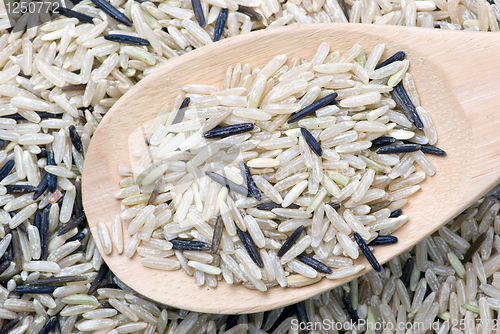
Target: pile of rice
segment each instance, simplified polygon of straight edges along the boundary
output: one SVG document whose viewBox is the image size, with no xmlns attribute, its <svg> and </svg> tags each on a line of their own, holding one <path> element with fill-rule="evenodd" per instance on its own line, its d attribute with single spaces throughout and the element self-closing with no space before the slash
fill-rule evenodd
<svg viewBox="0 0 500 334">
<path fill-rule="evenodd" d="M 92 18 L 94 23 L 81 23 L 75 18 L 61 17 L 41 26 L 34 25 L 40 17 L 27 13 L 20 19 L 17 33 L 11 33 L 6 15 L 0 6 L 0 194 L 0 311 L 1 333 L 108 333 L 235 333 L 298 333 L 298 319 L 308 325 L 311 333 L 336 333 L 335 329 L 309 323 L 332 319 L 340 322 L 358 317 L 360 326 L 354 331 L 376 332 L 384 321 L 387 333 L 424 333 L 432 324 L 438 333 L 491 333 L 500 307 L 500 205 L 496 193 L 485 197 L 432 236 L 387 264 L 380 273 L 372 272 L 336 289 L 292 306 L 268 312 L 237 316 L 202 314 L 169 308 L 144 300 L 125 287 L 107 270 L 86 225 L 81 205 L 80 175 L 86 148 L 102 116 L 134 84 L 166 61 L 210 42 L 219 16 L 227 19 L 221 38 L 271 26 L 318 22 L 357 22 L 487 31 L 498 31 L 499 5 L 482 0 L 389 1 L 385 0 L 334 1 L 289 1 L 285 3 L 269 0 L 203 1 L 195 16 L 188 1 L 166 0 L 157 7 L 154 2 L 114 1 L 110 3 L 130 17 L 134 25 L 117 23 L 89 1 L 83 0 L 73 9 Z M 104 38 L 103 34 L 115 34 L 146 38 L 150 46 L 120 44 Z M 37 187 L 49 171 L 51 194 L 45 192 L 33 201 L 33 187 Z M 206 27 L 202 29 L 195 20 L 202 12 L 206 20 Z M 471 257 L 471 262 L 460 263 L 464 256 Z M 393 326 L 396 322 L 404 324 L 400 329 Z M 353 333 L 349 327 L 343 327 L 343 331 Z M 23 28 L 29 20 L 30 29 Z"/>
<path fill-rule="evenodd" d="M 353 266 L 352 260 L 358 258 L 361 249 L 378 272 L 381 268 L 366 245 L 378 237 L 389 235 L 409 219 L 400 211 L 411 195 L 420 189 L 419 183 L 436 172 L 433 163 L 421 152 L 437 141 L 436 131 L 427 113 L 418 103 L 419 99 L 411 76 L 407 71 L 410 64 L 401 51 L 387 61 L 380 61 L 386 46 L 379 44 L 368 53 L 357 43 L 342 54 L 322 42 L 311 62 L 281 55 L 270 60 L 261 70 L 238 64 L 228 69 L 221 88 L 202 84 L 183 85 L 171 111 L 166 105 L 153 122 L 147 144 L 131 153 L 136 157 L 132 166 L 119 166 L 119 172 L 125 176 L 115 197 L 121 201 L 124 212 L 113 221 L 111 237 L 105 223 L 99 222 L 100 240 L 106 253 L 123 251 L 122 219 L 131 238 L 124 253 L 129 258 L 138 252 L 144 266 L 161 270 L 175 270 L 181 267 L 200 284 L 215 287 L 222 276 L 228 284 L 244 282 L 245 286 L 264 291 L 270 286 L 305 286 L 319 281 L 325 273 L 328 279 L 337 279 L 352 275 L 364 269 L 363 265 Z M 406 96 L 402 81 L 417 105 L 416 115 L 404 114 L 395 107 L 406 109 L 399 94 Z"/>
</svg>

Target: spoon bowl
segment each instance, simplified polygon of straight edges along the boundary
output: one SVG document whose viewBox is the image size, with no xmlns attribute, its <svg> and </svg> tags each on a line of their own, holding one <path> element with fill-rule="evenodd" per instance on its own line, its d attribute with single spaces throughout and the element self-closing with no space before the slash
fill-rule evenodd
<svg viewBox="0 0 500 334">
<path fill-rule="evenodd" d="M 130 152 L 144 145 L 144 136 L 160 109 L 166 104 L 172 105 L 181 85 L 198 83 L 221 86 L 227 67 L 240 63 L 262 68 L 273 56 L 283 54 L 311 59 L 322 41 L 329 43 L 337 50 L 344 52 L 357 42 L 369 51 L 379 43 L 387 44 L 383 59 L 403 49 L 411 63 L 410 71 L 414 78 L 422 105 L 431 115 L 439 137 L 438 146 L 447 152 L 447 157 L 429 157 L 438 170 L 435 176 L 424 181 L 421 190 L 412 196 L 403 212 L 410 217 L 408 222 L 392 234 L 400 239 L 397 244 L 376 247 L 374 254 L 380 263 L 384 263 L 421 241 L 465 209 L 500 181 L 500 117 L 495 117 L 496 97 L 491 89 L 497 82 L 498 75 L 488 61 L 498 54 L 500 38 L 491 33 L 463 32 L 418 28 L 354 24 L 309 24 L 263 30 L 230 38 L 193 51 L 170 61 L 150 74 L 126 93 L 108 112 L 95 132 L 86 157 L 83 175 L 83 204 L 92 233 L 97 239 L 97 221 L 103 221 L 110 229 L 113 218 L 121 213 L 120 202 L 112 196 L 119 189 L 118 165 L 130 165 Z M 193 278 L 182 270 L 170 271 L 153 270 L 142 265 L 137 255 L 130 259 L 113 251 L 109 256 L 105 254 L 100 243 L 95 241 L 109 267 L 122 282 L 148 298 L 178 308 L 207 313 L 238 314 L 264 311 L 298 302 L 341 285 L 371 269 L 363 255 L 353 263 L 366 265 L 365 269 L 354 276 L 337 280 L 323 279 L 315 284 L 299 288 L 270 287 L 266 292 L 249 289 L 241 285 L 228 285 L 222 279 L 216 288 L 196 285 Z M 124 230 L 125 246 L 130 238 Z"/>
</svg>

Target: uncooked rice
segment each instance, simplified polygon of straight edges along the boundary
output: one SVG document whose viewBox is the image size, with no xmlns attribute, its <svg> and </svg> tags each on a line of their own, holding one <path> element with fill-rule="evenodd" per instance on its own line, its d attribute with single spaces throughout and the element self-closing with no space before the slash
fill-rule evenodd
<svg viewBox="0 0 500 334">
<path fill-rule="evenodd" d="M 397 329 L 390 332 L 404 333 L 408 327 L 421 324 L 420 334 L 432 327 L 438 333 L 492 333 L 500 307 L 500 219 L 498 213 L 498 193 L 493 192 L 481 199 L 431 237 L 382 266 L 381 273 L 371 272 L 342 286 L 293 306 L 265 312 L 235 316 L 201 314 L 159 305 L 138 296 L 107 271 L 82 214 L 80 178 L 84 155 L 93 133 L 106 111 L 137 82 L 167 61 L 209 42 L 201 31 L 185 20 L 195 23 L 190 1 L 167 0 L 161 3 L 112 0 L 110 4 L 133 20 L 130 28 L 111 19 L 89 1 L 83 0 L 73 8 L 81 20 L 62 16 L 40 26 L 30 25 L 39 20 L 37 15 L 24 14 L 14 33 L 0 5 L 0 207 L 0 333 L 47 333 L 52 330 L 65 334 L 104 328 L 95 332 L 190 333 L 298 333 L 298 321 L 312 333 L 336 332 L 322 327 L 324 320 L 340 322 L 354 318 L 342 303 L 346 296 L 361 320 L 355 332 L 373 332 L 383 322 L 404 325 L 404 330 Z M 342 22 L 388 24 L 475 31 L 499 31 L 500 10 L 497 2 L 481 0 L 381 1 L 292 0 L 280 2 L 274 0 L 252 1 L 201 1 L 207 25 L 203 30 L 211 37 L 220 13 L 229 12 L 220 39 L 254 30 L 297 23 Z M 281 285 L 300 286 L 318 280 L 295 274 L 286 276 L 274 249 L 261 255 L 266 266 L 273 265 L 275 278 Z M 350 179 L 343 174 L 361 163 L 348 153 L 341 153 L 348 165 L 337 163 L 335 151 L 324 150 L 323 155 L 334 169 L 327 173 L 342 189 Z M 401 80 L 424 125 L 424 133 L 432 146 L 437 139 L 427 122 L 427 113 L 421 108 L 415 82 L 408 71 Z M 323 262 L 333 268 L 332 278 L 350 276 L 358 269 L 347 256 L 333 255 Z M 142 257 L 161 258 L 176 254 L 181 266 L 189 268 L 182 252 L 142 246 L 137 238 L 134 250 Z M 409 129 L 411 123 L 400 113 L 381 106 L 366 115 L 368 122 L 386 116 L 390 121 Z M 250 87 L 252 75 L 249 67 L 239 65 L 230 71 L 224 89 L 234 86 L 239 76 L 243 87 Z M 117 219 L 108 231 L 115 252 L 130 253 L 129 246 L 122 243 L 123 223 Z M 129 46 L 107 40 L 102 36 L 111 34 L 129 35 L 147 40 L 151 46 Z M 433 172 L 420 156 L 411 156 L 395 172 L 396 177 L 413 175 L 413 159 L 427 172 Z M 360 53 L 356 60 L 366 59 L 366 71 L 372 72 L 385 52 L 380 45 L 367 56 Z M 7 194 L 6 185 L 31 185 L 43 189 L 33 201 L 33 194 Z M 233 257 L 220 268 L 225 279 L 244 280 Z M 268 151 L 281 150 L 286 152 L 264 157 L 293 163 L 301 151 L 269 146 Z M 472 267 L 460 263 L 467 249 L 484 231 L 486 235 L 472 259 Z M 286 177 L 275 186 L 282 193 L 309 176 L 306 172 Z M 8 225 L 21 211 L 35 203 L 37 211 L 12 230 Z M 371 166 L 387 164 L 392 158 L 372 155 L 361 159 Z M 49 286 L 57 286 L 52 294 L 20 293 L 35 286 Z M 195 138 L 179 138 L 173 139 L 184 151 L 198 145 Z M 380 202 L 379 210 L 393 211 L 404 205 L 405 199 L 389 203 Z M 315 112 L 319 118 L 338 114 L 338 106 L 328 106 Z M 211 117 L 213 112 L 207 109 L 186 112 L 185 118 Z M 99 273 L 101 277 L 92 299 L 82 298 Z M 81 245 L 69 255 L 55 252 L 66 244 L 76 245 L 75 240 Z M 201 187 L 193 186 L 193 201 L 202 211 Z M 248 143 L 239 148 L 247 160 L 257 159 Z M 82 150 L 74 143 L 68 124 L 74 126 L 81 139 Z M 228 233 L 224 232 L 221 241 L 223 249 L 228 250 L 232 242 Z M 229 145 L 241 143 L 248 139 L 245 134 L 230 138 Z M 275 131 L 287 119 L 286 115 L 268 127 L 269 132 Z M 270 228 L 269 218 L 255 218 L 261 229 Z M 48 165 L 59 167 L 53 171 L 64 173 L 55 178 L 44 169 Z M 325 62 L 327 56 L 323 45 L 314 61 Z M 426 295 L 429 277 L 434 290 L 439 283 L 438 293 Z M 332 85 L 352 85 L 348 78 L 340 77 Z M 137 210 L 130 208 L 123 218 L 130 220 L 138 214 Z M 168 221 L 172 213 L 165 210 L 157 219 Z M 221 205 L 219 210 L 239 210 L 230 203 Z M 346 99 L 352 91 L 347 86 L 338 98 Z M 313 198 L 302 198 L 299 205 L 308 207 Z M 251 209 L 256 203 L 240 201 L 244 209 Z M 263 18 L 255 20 L 252 11 L 243 11 L 246 5 Z M 236 178 L 239 170 L 230 170 L 224 176 Z M 27 99 L 36 103 L 37 109 L 23 105 Z M 229 95 L 241 96 L 241 89 L 233 88 Z M 226 98 L 229 105 L 240 103 L 238 98 Z M 291 106 L 270 108 L 277 114 Z M 131 186 L 131 178 L 124 178 L 123 187 Z M 334 236 L 328 229 L 324 235 L 328 241 Z M 48 163 L 47 152 L 53 154 L 54 163 Z M 227 122 L 241 123 L 229 114 Z M 274 76 L 285 79 L 287 75 L 277 71 Z M 291 68 L 304 71 L 297 61 Z M 370 93 L 362 84 L 358 93 Z M 347 323 L 343 332 L 354 333 Z M 175 199 L 160 195 L 161 202 Z M 374 184 L 381 184 L 385 180 L 374 178 Z M 43 188 L 49 178 L 49 192 Z M 332 54 L 329 61 L 341 55 Z"/>
<path fill-rule="evenodd" d="M 140 261 L 148 267 L 167 270 L 182 268 L 200 284 L 216 283 L 222 278 L 229 284 L 239 283 L 265 291 L 270 286 L 287 284 L 277 280 L 270 262 L 264 263 L 260 254 L 276 250 L 286 276 L 296 274 L 311 278 L 325 276 L 315 270 L 334 255 L 356 259 L 359 255 L 358 245 L 376 269 L 380 267 L 365 242 L 393 232 L 409 219 L 404 214 L 392 219 L 388 209 L 372 210 L 378 203 L 403 201 L 421 188 L 417 184 L 425 179 L 425 173 L 434 174 L 435 170 L 431 162 L 419 151 L 422 145 L 404 141 L 417 136 L 426 144 L 430 141 L 410 123 L 420 124 L 418 117 L 410 113 L 411 121 L 400 111 L 390 110 L 411 126 L 404 128 L 387 118 L 388 106 L 379 113 L 381 101 L 394 105 L 392 87 L 398 85 L 408 69 L 408 64 L 400 74 L 404 52 L 399 52 L 368 73 L 365 61 L 357 59 L 360 54 L 369 55 L 370 65 L 379 63 L 381 45 L 375 48 L 376 56 L 364 51 L 361 45 L 356 44 L 342 55 L 339 51 L 330 52 L 329 44 L 321 43 L 311 63 L 278 54 L 261 69 L 252 69 L 256 76 L 250 83 L 241 78 L 241 64 L 228 68 L 222 87 L 199 84 L 183 85 L 176 101 L 184 101 L 178 108 L 165 105 L 153 125 L 143 147 L 132 152 L 132 166 L 120 166 L 120 170 L 136 170 L 139 175 L 125 183 L 115 196 L 123 205 L 123 219 L 135 248 L 142 243 L 164 242 L 163 250 L 180 249 L 179 242 L 192 243 L 192 249 L 202 251 L 195 242 L 212 243 L 211 251 L 214 255 L 206 259 L 211 268 L 191 265 L 197 272 L 180 265 L 178 255 L 161 261 L 175 261 L 170 265 L 154 265 L 147 257 Z M 175 163 L 168 159 L 175 151 L 165 155 L 164 148 L 169 146 L 174 137 L 197 138 L 194 145 L 187 145 L 179 151 L 188 154 Z M 103 248 L 108 255 L 112 247 L 106 228 L 100 228 Z M 339 92 L 354 85 L 363 85 L 364 91 L 339 98 Z M 235 255 L 239 267 L 221 275 L 221 268 Z M 294 173 L 308 172 L 309 176 L 297 183 L 291 182 Z M 430 117 L 424 110 L 429 135 L 436 136 Z M 276 205 L 270 212 L 261 211 L 256 206 L 270 202 Z M 339 76 L 347 78 L 352 82 L 345 86 L 331 83 Z M 294 259 L 304 252 L 313 258 L 302 263 Z M 231 248 L 227 250 L 219 243 L 224 232 Z M 318 112 L 330 106 L 336 107 L 325 116 L 318 116 Z M 415 108 L 403 99 L 399 108 Z M 241 137 L 234 146 L 226 145 L 233 138 Z M 393 82 L 389 87 L 379 80 L 374 83 L 369 78 Z M 339 181 L 331 172 L 342 174 L 345 180 Z M 371 151 L 372 141 L 377 141 L 377 151 Z M 399 84 L 398 96 L 407 96 Z M 219 261 L 219 251 L 224 251 L 226 256 Z M 134 249 L 129 247 L 128 257 L 133 257 Z M 362 239 L 352 240 L 353 231 Z M 374 185 L 375 176 L 384 180 Z M 241 272 L 247 279 L 234 276 Z M 337 203 L 335 209 L 327 203 Z M 335 55 L 333 60 L 328 60 L 329 55 Z M 306 236 L 299 238 L 302 230 Z"/>
</svg>

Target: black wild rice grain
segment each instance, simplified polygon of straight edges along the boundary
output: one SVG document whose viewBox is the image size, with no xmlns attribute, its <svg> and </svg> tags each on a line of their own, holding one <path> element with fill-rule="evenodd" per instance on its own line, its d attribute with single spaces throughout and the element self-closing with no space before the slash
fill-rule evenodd
<svg viewBox="0 0 500 334">
<path fill-rule="evenodd" d="M 446 152 L 443 150 L 437 147 L 431 145 L 425 144 L 427 145 L 421 145 L 421 146 L 420 150 L 424 153 L 433 155 L 442 156 L 446 156 Z M 403 140 L 401 141 L 405 144 L 417 144 L 415 143 L 407 140 Z"/>
<path fill-rule="evenodd" d="M 61 329 L 59 319 L 59 317 L 56 317 L 56 320 L 52 331 L 53 333 L 54 334 L 61 334 Z"/>
<path fill-rule="evenodd" d="M 44 210 L 38 209 L 35 215 L 34 223 L 33 225 L 40 231 L 41 224 L 42 218 L 42 211 Z"/>
<path fill-rule="evenodd" d="M 184 118 L 185 112 L 190 102 L 190 97 L 186 97 L 181 104 L 177 113 L 172 123 L 173 124 L 179 123 Z"/>
<path fill-rule="evenodd" d="M 375 152 L 378 154 L 390 154 L 405 153 L 414 152 L 420 150 L 421 145 L 417 144 L 404 144 L 402 145 L 395 145 L 379 147 Z"/>
<path fill-rule="evenodd" d="M 109 16 L 115 20 L 125 25 L 130 27 L 132 26 L 132 22 L 122 13 L 108 2 L 104 0 L 91 0 L 97 7 L 101 9 Z"/>
<path fill-rule="evenodd" d="M 250 191 L 246 188 L 233 182 L 222 176 L 218 174 L 208 171 L 204 173 L 211 178 L 211 179 L 220 184 L 237 193 L 244 195 L 248 197 L 252 197 Z"/>
<path fill-rule="evenodd" d="M 0 275 L 4 273 L 3 272 L 10 266 L 11 261 L 7 259 L 4 260 L 6 261 L 1 262 L 0 265 Z"/>
<path fill-rule="evenodd" d="M 6 334 L 8 333 L 20 322 L 21 318 L 18 318 L 14 319 L 7 324 L 4 324 L 0 330 L 0 334 Z"/>
<path fill-rule="evenodd" d="M 81 112 L 85 112 L 87 110 L 92 113 L 94 110 L 93 106 L 89 106 L 87 107 L 80 107 L 76 109 L 83 111 Z M 85 120 L 85 117 L 82 115 L 80 115 L 80 119 L 83 120 Z"/>
<path fill-rule="evenodd" d="M 15 288 L 15 292 L 21 294 L 52 294 L 57 287 L 56 286 L 44 285 L 24 284 L 26 285 L 19 285 Z"/>
<path fill-rule="evenodd" d="M 359 321 L 359 317 L 356 310 L 353 307 L 350 300 L 347 295 L 344 295 L 342 298 L 343 303 L 346 310 L 349 315 L 354 323 L 356 323 Z"/>
<path fill-rule="evenodd" d="M 306 226 L 302 225 L 297 228 L 283 244 L 279 250 L 278 249 L 277 255 L 280 257 L 284 255 L 292 246 L 299 238 L 301 234 L 305 227 Z"/>
<path fill-rule="evenodd" d="M 78 254 L 76 253 L 83 252 L 86 248 L 86 244 L 81 244 L 77 249 L 70 254 L 71 255 Z"/>
<path fill-rule="evenodd" d="M 196 19 L 199 25 L 203 28 L 206 26 L 206 22 L 205 18 L 201 4 L 200 0 L 191 0 L 192 8 Z"/>
<path fill-rule="evenodd" d="M 368 244 L 368 246 L 372 246 L 383 245 L 393 244 L 398 242 L 398 238 L 394 236 L 380 236 L 381 235 L 378 236 Z"/>
<path fill-rule="evenodd" d="M 375 69 L 378 69 L 383 67 L 393 62 L 403 60 L 405 56 L 405 52 L 403 51 L 399 51 L 378 65 Z"/>
<path fill-rule="evenodd" d="M 238 320 L 240 317 L 239 313 L 238 315 L 230 315 L 227 320 L 226 323 L 225 331 L 226 331 L 232 328 L 236 325 Z"/>
<path fill-rule="evenodd" d="M 96 277 L 89 287 L 87 294 L 90 295 L 94 294 L 98 287 L 102 282 L 109 271 L 109 268 L 106 263 L 103 263 Z"/>
<path fill-rule="evenodd" d="M 303 303 L 302 301 L 295 304 L 296 313 L 299 321 L 299 324 L 303 324 L 304 325 L 300 326 L 304 328 L 304 332 L 305 334 L 309 333 L 309 329 L 308 331 L 307 326 L 309 323 L 309 321 L 305 307 L 304 302 Z"/>
<path fill-rule="evenodd" d="M 49 225 L 49 221 L 50 205 L 43 210 L 41 225 L 40 228 L 41 256 L 40 257 L 41 260 L 45 260 L 47 259 L 48 251 L 48 247 L 49 239 L 48 241 Z"/>
<path fill-rule="evenodd" d="M 372 141 L 372 146 L 370 147 L 379 147 L 386 146 L 392 144 L 396 142 L 396 138 L 388 136 L 384 136 L 386 137 L 381 137 L 377 138 Z"/>
<path fill-rule="evenodd" d="M 61 88 L 61 91 L 72 91 L 85 90 L 86 86 L 85 84 L 80 84 L 74 85 L 70 84 Z"/>
<path fill-rule="evenodd" d="M 236 226 L 239 237 L 248 253 L 252 260 L 256 263 L 258 267 L 263 268 L 264 266 L 263 261 L 259 252 L 253 240 L 249 234 L 248 232 L 244 232 L 237 226 Z"/>
<path fill-rule="evenodd" d="M 222 216 L 218 215 L 215 225 L 214 230 L 211 247 L 211 252 L 212 254 L 216 254 L 218 250 L 221 240 L 223 229 L 223 223 Z"/>
<path fill-rule="evenodd" d="M 87 280 L 88 278 L 84 276 L 60 276 L 62 277 L 57 277 L 45 278 L 34 281 L 32 284 L 43 285 L 63 285 L 67 283 L 74 282 L 78 282 Z"/>
<path fill-rule="evenodd" d="M 156 183 L 154 187 L 148 200 L 147 205 L 152 205 L 156 200 L 159 194 L 159 189 L 163 182 L 163 180 L 161 177 Z"/>
<path fill-rule="evenodd" d="M 49 333 L 54 327 L 57 320 L 57 316 L 52 316 L 44 326 L 38 333 L 39 334 L 49 334 Z"/>
<path fill-rule="evenodd" d="M 257 204 L 256 208 L 260 210 L 263 210 L 270 211 L 276 208 L 280 208 L 283 207 L 279 204 L 272 202 L 265 202 L 267 203 L 263 203 Z"/>
<path fill-rule="evenodd" d="M 336 104 L 335 98 L 336 98 L 338 94 L 336 93 L 332 93 L 305 107 L 299 111 L 291 115 L 291 116 L 287 121 L 288 124 L 295 122 L 311 114 L 317 110 L 335 102 Z"/>
<path fill-rule="evenodd" d="M 60 6 L 56 9 L 52 9 L 55 14 L 59 14 L 70 18 L 76 18 L 81 22 L 83 22 L 93 24 L 93 18 L 85 14 Z"/>
<path fill-rule="evenodd" d="M 46 158 L 47 156 L 47 150 L 46 148 L 42 148 L 41 147 L 40 152 L 41 153 L 37 154 L 37 158 L 39 159 L 42 158 Z"/>
<path fill-rule="evenodd" d="M 371 208 L 370 213 L 372 213 L 384 208 L 385 208 L 391 204 L 393 202 L 389 201 L 384 201 L 371 205 L 370 208 Z"/>
<path fill-rule="evenodd" d="M 20 224 L 17 228 L 18 228 L 18 230 L 26 235 L 28 234 L 26 226 L 24 224 Z"/>
<path fill-rule="evenodd" d="M 170 241 L 173 245 L 172 249 L 176 250 L 201 251 L 210 251 L 211 249 L 211 245 L 207 243 L 200 241 L 193 240 L 189 240 L 173 239 L 174 240 L 170 240 Z"/>
<path fill-rule="evenodd" d="M 9 261 L 13 261 L 14 259 L 14 250 L 13 246 L 14 247 L 12 242 L 11 242 L 8 248 L 8 255 L 7 257 Z"/>
<path fill-rule="evenodd" d="M 43 119 L 46 118 L 55 118 L 60 117 L 64 114 L 63 113 L 53 114 L 55 113 L 43 112 L 36 112 L 39 117 Z M 1 117 L 17 120 L 27 120 L 24 117 L 16 113 L 16 114 L 8 115 L 4 115 Z"/>
<path fill-rule="evenodd" d="M 277 208 L 281 208 L 283 207 L 279 204 L 272 202 L 267 202 L 265 203 L 260 203 L 256 205 L 256 208 L 260 210 L 263 210 L 270 211 L 273 209 Z M 287 208 L 292 209 L 299 209 L 300 207 L 299 205 L 292 203 L 292 204 L 287 207 Z"/>
<path fill-rule="evenodd" d="M 6 177 L 7 177 L 13 168 L 15 164 L 14 160 L 8 160 L 0 170 L 0 181 L 1 181 Z"/>
<path fill-rule="evenodd" d="M 118 34 L 107 34 L 109 35 L 104 35 L 104 39 L 114 42 L 125 44 L 137 45 L 148 46 L 151 44 L 148 40 L 138 37 L 128 35 Z"/>
<path fill-rule="evenodd" d="M 109 302 L 110 301 L 104 300 L 103 300 L 99 302 L 100 306 L 103 308 L 113 308 Z M 119 287 L 115 284 L 111 284 L 115 287 L 112 288 L 115 288 L 119 289 Z M 104 286 L 103 287 L 104 289 Z"/>
<path fill-rule="evenodd" d="M 412 121 L 419 130 L 423 130 L 424 126 L 417 113 L 415 107 L 411 101 L 402 84 L 400 83 L 394 87 L 390 94 L 396 103 L 399 108 L 401 109 L 408 119 L 408 120 Z"/>
<path fill-rule="evenodd" d="M 6 185 L 5 187 L 7 191 L 7 194 L 25 194 L 35 192 L 39 191 L 38 190 L 38 188 L 34 186 L 28 185 Z"/>
<path fill-rule="evenodd" d="M 37 190 L 33 196 L 33 200 L 35 200 L 39 198 L 45 191 L 48 187 L 48 173 L 45 173 L 41 180 L 39 184 L 36 188 L 37 188 Z"/>
<path fill-rule="evenodd" d="M 346 5 L 345 0 L 339 0 L 338 2 L 346 18 L 350 17 L 349 16 L 349 13 Z"/>
<path fill-rule="evenodd" d="M 261 14 L 260 14 L 251 8 L 249 7 L 238 5 L 238 7 L 237 11 L 244 14 L 248 15 L 250 18 L 255 20 L 258 21 L 262 20 L 262 18 Z"/>
<path fill-rule="evenodd" d="M 4 149 L 6 145 L 6 141 L 2 139 L 0 139 L 0 150 Z"/>
<path fill-rule="evenodd" d="M 248 188 L 248 190 L 251 195 L 252 196 L 259 201 L 263 198 L 262 197 L 260 191 L 257 186 L 253 178 L 247 165 L 242 161 L 241 162 L 240 160 L 239 165 L 240 170 L 244 177 Z"/>
<path fill-rule="evenodd" d="M 16 271 L 20 271 L 22 268 L 23 260 L 22 249 L 20 241 L 19 233 L 17 229 L 13 229 L 11 233 L 12 237 L 11 243 L 13 251 L 14 256 L 15 268 Z"/>
<path fill-rule="evenodd" d="M 82 195 L 81 178 L 82 177 L 78 176 L 75 181 L 75 192 L 74 211 L 74 215 L 80 215 L 84 210 L 83 208 Z"/>
<path fill-rule="evenodd" d="M 335 210 L 340 208 L 341 206 L 341 204 L 337 202 L 332 202 L 327 204 L 330 205 L 334 210 L 335 208 Z"/>
<path fill-rule="evenodd" d="M 381 267 L 377 260 L 362 237 L 357 232 L 353 232 L 353 236 L 360 249 L 365 256 L 368 261 L 375 271 L 379 272 L 381 271 Z"/>
<path fill-rule="evenodd" d="M 300 129 L 303 137 L 305 138 L 306 142 L 313 152 L 317 155 L 321 157 L 322 155 L 322 149 L 319 144 L 311 133 L 306 129 L 301 127 Z"/>
<path fill-rule="evenodd" d="M 408 288 L 410 281 L 411 276 L 414 266 L 414 260 L 411 256 L 405 263 L 403 267 L 402 272 L 401 280 L 406 287 Z"/>
<path fill-rule="evenodd" d="M 48 112 L 37 112 L 38 116 L 43 119 L 46 118 L 51 118 L 62 117 L 63 115 L 63 113 L 58 113 L 56 114 Z"/>
<path fill-rule="evenodd" d="M 484 232 L 475 240 L 469 248 L 464 255 L 462 262 L 464 265 L 471 260 L 474 254 L 481 246 L 486 239 L 487 237 L 487 232 Z"/>
<path fill-rule="evenodd" d="M 446 152 L 443 150 L 437 147 L 430 145 L 421 145 L 421 146 L 420 150 L 424 153 L 433 155 L 442 156 L 446 156 Z"/>
<path fill-rule="evenodd" d="M 119 289 L 119 286 L 117 284 L 113 283 L 109 283 L 107 284 L 106 284 L 100 287 L 100 288 L 104 288 Z"/>
<path fill-rule="evenodd" d="M 66 242 L 79 241 L 83 240 L 87 235 L 85 232 L 80 232 L 78 233 L 72 237 L 67 239 Z"/>
<path fill-rule="evenodd" d="M 53 193 L 57 188 L 57 176 L 53 174 L 49 173 L 46 173 L 50 175 L 48 175 L 48 186 L 49 192 Z M 52 150 L 48 152 L 47 161 L 47 165 L 55 166 L 56 165 L 54 157 L 54 153 Z"/>
<path fill-rule="evenodd" d="M 86 221 L 86 217 L 84 212 L 83 212 L 78 215 L 74 217 L 65 225 L 57 232 L 57 236 L 60 236 L 68 232 Z"/>
<path fill-rule="evenodd" d="M 203 137 L 207 139 L 218 138 L 223 138 L 234 135 L 244 133 L 250 131 L 254 129 L 254 123 L 243 123 L 241 124 L 237 124 L 224 127 L 217 127 L 204 133 L 203 132 Z"/>
<path fill-rule="evenodd" d="M 81 154 L 83 154 L 83 144 L 82 144 L 80 136 L 76 130 L 75 126 L 74 125 L 70 125 L 69 128 L 69 133 L 71 141 L 75 149 Z"/>
<path fill-rule="evenodd" d="M 213 42 L 218 42 L 222 34 L 227 20 L 228 14 L 228 9 L 226 8 L 222 8 L 219 13 L 215 26 L 213 34 Z"/>
<path fill-rule="evenodd" d="M 402 213 L 402 209 L 399 209 L 392 211 L 390 214 L 389 218 L 395 218 L 399 217 Z"/>
<path fill-rule="evenodd" d="M 304 255 L 300 255 L 296 257 L 299 261 L 322 273 L 330 274 L 332 273 L 332 269 L 328 267 L 328 266 L 317 260 L 311 257 Z"/>
</svg>

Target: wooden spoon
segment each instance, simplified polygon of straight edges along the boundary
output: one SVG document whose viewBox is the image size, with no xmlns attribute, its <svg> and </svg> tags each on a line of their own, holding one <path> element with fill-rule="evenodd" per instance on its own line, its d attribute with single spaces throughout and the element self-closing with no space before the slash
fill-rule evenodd
<svg viewBox="0 0 500 334">
<path fill-rule="evenodd" d="M 172 105 L 181 85 L 193 83 L 202 83 L 221 86 L 226 69 L 239 63 L 261 68 L 274 56 L 284 54 L 311 59 L 321 42 L 328 42 L 334 50 L 346 51 L 355 43 L 360 43 L 369 53 L 376 44 L 383 43 L 387 46 L 383 59 L 402 49 L 406 52 L 423 107 L 429 112 L 436 126 L 439 138 L 438 145 L 448 153 L 447 157 L 430 157 L 437 170 L 436 176 L 425 179 L 421 190 L 411 197 L 403 212 L 410 217 L 410 221 L 394 233 L 399 239 L 398 244 L 376 247 L 374 254 L 380 262 L 384 263 L 422 240 L 465 209 L 500 181 L 500 122 L 497 93 L 498 73 L 492 65 L 498 55 L 500 38 L 496 34 L 377 25 L 345 24 L 309 24 L 263 30 L 227 39 L 204 47 L 172 60 L 149 75 L 126 93 L 104 117 L 92 139 L 86 158 L 83 175 L 83 202 L 92 233 L 97 236 L 96 222 L 104 221 L 110 230 L 112 219 L 121 213 L 120 202 L 112 196 L 119 188 L 118 165 L 130 165 L 129 152 L 144 144 L 144 134 L 164 104 Z M 139 293 L 161 303 L 188 310 L 210 313 L 238 314 L 264 311 L 298 302 L 348 282 L 354 277 L 336 280 L 323 279 L 316 284 L 299 288 L 272 287 L 266 293 L 248 289 L 240 285 L 226 285 L 222 279 L 216 288 L 196 285 L 193 278 L 181 270 L 164 272 L 143 267 L 137 255 L 130 259 L 113 251 L 111 255 L 104 255 L 100 241 L 95 241 L 106 262 L 117 277 Z M 367 266 L 357 277 L 372 269 L 362 255 L 355 263 Z M 129 238 L 125 235 L 125 246 Z"/>
</svg>

